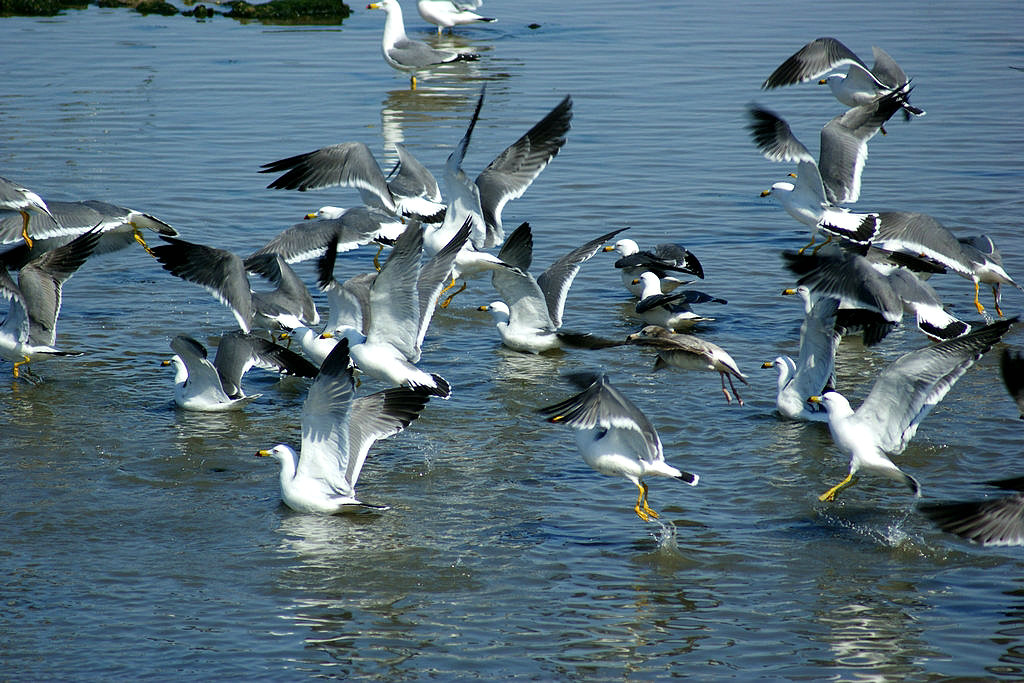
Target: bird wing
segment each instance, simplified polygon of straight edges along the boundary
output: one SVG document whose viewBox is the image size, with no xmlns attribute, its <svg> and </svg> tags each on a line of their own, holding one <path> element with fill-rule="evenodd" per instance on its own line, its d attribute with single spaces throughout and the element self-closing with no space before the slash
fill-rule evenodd
<svg viewBox="0 0 1024 683">
<path fill-rule="evenodd" d="M 243 395 L 241 388 L 241 379 L 248 370 L 254 366 L 288 375 L 310 378 L 317 376 L 318 368 L 298 354 L 274 342 L 257 336 L 236 331 L 223 334 L 214 360 L 214 366 L 220 375 L 222 385 L 226 394 L 233 398 Z"/>
<path fill-rule="evenodd" d="M 1009 393 L 1016 403 L 1024 420 L 1024 356 L 1019 352 L 1013 353 L 1008 349 L 1004 349 L 1001 358 L 1000 366 L 1002 378 Z"/>
<path fill-rule="evenodd" d="M 241 258 L 229 251 L 190 242 L 181 239 L 164 236 L 165 243 L 152 248 L 153 255 L 160 261 L 164 269 L 176 276 L 200 286 L 214 296 L 217 300 L 231 309 L 242 331 L 250 332 L 253 316 L 252 295 L 245 267 Z"/>
<path fill-rule="evenodd" d="M 11 302 L 9 311 L 0 328 L 6 330 L 16 342 L 24 343 L 29 337 L 29 319 L 27 311 L 27 305 L 21 292 L 12 278 L 6 267 L 0 267 L 0 297 Z"/>
<path fill-rule="evenodd" d="M 256 293 L 252 295 L 254 311 L 272 317 L 286 316 L 296 318 L 301 322 L 311 326 L 319 321 L 319 316 L 308 288 L 295 272 L 279 254 L 269 253 L 258 256 L 251 256 L 244 261 L 247 271 L 256 273 L 270 281 L 277 288 L 273 291 Z"/>
<path fill-rule="evenodd" d="M 536 279 L 537 283 L 544 295 L 550 319 L 556 328 L 561 327 L 565 302 L 569 288 L 583 264 L 592 257 L 613 237 L 628 228 L 622 228 L 607 233 L 572 250 L 554 262 Z"/>
<path fill-rule="evenodd" d="M 497 258 L 515 268 L 499 268 L 492 272 L 492 284 L 510 309 L 509 322 L 509 329 L 554 331 L 557 327 L 551 318 L 544 293 L 535 279 L 527 270 L 532 260 L 532 233 L 529 223 L 524 222 L 510 234 L 498 254 Z"/>
<path fill-rule="evenodd" d="M 417 291 L 419 302 L 419 321 L 417 328 L 416 350 L 420 349 L 441 292 L 451 274 L 457 255 L 468 241 L 472 219 L 468 219 L 448 244 L 422 265 L 417 284 Z"/>
<path fill-rule="evenodd" d="M 475 249 L 484 249 L 487 241 L 487 229 L 481 206 L 480 190 L 476 183 L 472 182 L 461 167 L 485 98 L 486 85 L 483 85 L 476 106 L 465 133 L 447 159 L 444 176 L 448 197 L 448 203 L 445 218 L 439 234 L 442 244 L 447 244 L 469 217 L 473 220 L 470 237 L 470 241 Z"/>
<path fill-rule="evenodd" d="M 618 430 L 623 438 L 633 445 L 633 450 L 648 463 L 664 459 L 661 441 L 654 427 L 642 412 L 610 383 L 603 373 L 581 392 L 563 401 L 539 410 L 541 414 L 549 415 L 548 422 L 562 423 L 581 430 Z"/>
<path fill-rule="evenodd" d="M 874 63 L 871 69 L 871 73 L 875 79 L 883 85 L 889 88 L 897 88 L 902 86 L 908 82 L 909 78 L 902 68 L 889 54 L 879 47 L 873 46 Z"/>
<path fill-rule="evenodd" d="M 820 134 L 819 169 L 828 199 L 833 204 L 854 203 L 859 197 L 863 167 L 868 155 L 867 143 L 893 114 L 901 108 L 908 90 L 898 89 L 877 98 L 869 103 L 852 108 L 830 120 L 822 129 Z"/>
<path fill-rule="evenodd" d="M 420 68 L 450 62 L 458 59 L 460 53 L 455 50 L 449 50 L 435 49 L 426 43 L 404 37 L 394 42 L 386 51 L 388 57 L 400 67 L 414 70 Z"/>
<path fill-rule="evenodd" d="M 355 388 L 354 376 L 349 364 L 348 341 L 342 338 L 324 361 L 316 378 L 311 385 L 303 407 L 301 421 L 301 448 L 296 477 L 306 476 L 326 482 L 339 495 L 352 497 L 355 481 L 347 475 L 352 469 L 352 453 L 349 447 L 349 427 Z"/>
<path fill-rule="evenodd" d="M 346 252 L 371 242 L 398 219 L 393 216 L 373 207 L 357 206 L 347 210 L 338 218 L 303 220 L 281 232 L 256 251 L 249 257 L 272 253 L 279 254 L 290 264 L 320 257 L 324 254 L 327 244 L 333 242 L 337 252 Z"/>
<path fill-rule="evenodd" d="M 804 82 L 818 78 L 847 64 L 856 65 L 867 70 L 867 65 L 854 53 L 837 39 L 830 37 L 821 37 L 810 42 L 785 60 L 761 85 L 764 90 Z"/>
<path fill-rule="evenodd" d="M 396 204 L 378 162 L 367 145 L 361 142 L 347 142 L 329 146 L 310 152 L 278 160 L 261 166 L 260 173 L 284 173 L 267 186 L 272 189 L 292 189 L 302 191 L 333 186 L 351 187 L 370 193 L 379 200 L 384 209 L 392 213 L 397 211 Z"/>
<path fill-rule="evenodd" d="M 867 397 L 855 413 L 855 420 L 867 425 L 876 436 L 879 448 L 890 454 L 900 454 L 914 435 L 920 422 L 942 399 L 965 372 L 1006 333 L 1017 317 L 988 325 L 963 336 L 948 340 L 905 354 L 880 373 Z"/>
<path fill-rule="evenodd" d="M 27 263 L 20 271 L 18 288 L 21 292 L 29 322 L 29 340 L 32 344 L 52 346 L 56 338 L 56 326 L 62 302 L 62 286 L 84 263 L 97 247 L 102 233 L 94 229 L 81 235 L 65 245 L 44 253 Z"/>
<path fill-rule="evenodd" d="M 397 240 L 370 289 L 370 318 L 367 325 L 366 333 L 367 343 L 387 343 L 395 347 L 407 358 L 418 357 L 417 344 L 420 320 L 419 299 L 417 289 L 421 268 L 421 259 L 423 240 L 423 231 L 419 222 L 412 221 Z"/>
<path fill-rule="evenodd" d="M 503 151 L 477 176 L 475 183 L 480 190 L 480 200 L 487 231 L 485 247 L 495 246 L 504 240 L 501 219 L 502 208 L 508 201 L 522 196 L 535 179 L 565 144 L 572 117 L 572 98 L 567 95 L 563 100 L 519 139 Z"/>
<path fill-rule="evenodd" d="M 193 395 L 206 395 L 214 402 L 221 400 L 225 397 L 234 398 L 227 389 L 223 386 L 219 372 L 208 359 L 207 351 L 204 346 L 193 338 L 183 335 L 177 335 L 170 341 L 170 347 L 183 362 L 188 372 L 187 384 L 189 393 Z"/>
<path fill-rule="evenodd" d="M 950 230 L 930 215 L 914 212 L 878 212 L 878 229 L 871 246 L 890 252 L 905 254 L 931 261 L 962 275 L 972 277 L 973 267 L 963 245 Z"/>
<path fill-rule="evenodd" d="M 923 504 L 919 509 L 942 530 L 959 536 L 982 545 L 1001 546 L 1015 546 L 1024 545 L 1024 493 L 992 499 L 979 501 Z"/>
<path fill-rule="evenodd" d="M 431 389 L 424 387 L 395 387 L 355 399 L 352 404 L 348 432 L 348 451 L 350 455 L 344 474 L 345 478 L 354 487 L 370 447 L 377 441 L 394 435 L 402 431 L 418 417 L 428 402 Z"/>
<path fill-rule="evenodd" d="M 409 152 L 405 146 L 400 143 L 394 144 L 399 160 L 386 181 L 393 196 L 402 208 L 402 213 L 430 222 L 439 222 L 443 217 L 444 211 L 443 200 L 437 181 L 431 172 Z"/>
<path fill-rule="evenodd" d="M 791 386 L 802 402 L 812 395 L 819 395 L 833 377 L 835 356 L 841 335 L 836 332 L 836 313 L 840 302 L 832 297 L 823 296 L 817 298 L 810 310 L 806 312 L 801 328 L 798 360 Z"/>
</svg>

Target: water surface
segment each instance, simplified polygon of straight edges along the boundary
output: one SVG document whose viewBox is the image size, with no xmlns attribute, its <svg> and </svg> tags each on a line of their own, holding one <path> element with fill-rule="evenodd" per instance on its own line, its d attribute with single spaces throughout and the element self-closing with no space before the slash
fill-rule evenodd
<svg viewBox="0 0 1024 683">
<path fill-rule="evenodd" d="M 569 93 L 576 113 L 567 146 L 524 196 L 505 207 L 505 226 L 532 222 L 538 268 L 588 239 L 625 225 L 640 243 L 682 241 L 705 265 L 703 290 L 730 301 L 702 333 L 728 350 L 750 377 L 745 407 L 726 405 L 714 374 L 651 373 L 652 356 L 632 348 L 529 357 L 502 348 L 488 315 L 474 310 L 495 297 L 487 280 L 478 280 L 432 323 L 421 363 L 456 387 L 450 402 L 434 401 L 410 430 L 373 448 L 358 487 L 364 500 L 391 505 L 389 512 L 324 518 L 291 513 L 280 504 L 276 470 L 251 454 L 279 442 L 297 443 L 306 382 L 251 374 L 246 390 L 265 394 L 239 415 L 195 415 L 173 407 L 168 341 L 182 332 L 209 343 L 235 323 L 231 314 L 200 289 L 168 275 L 138 248 L 93 259 L 67 284 L 60 344 L 88 352 L 82 359 L 39 364 L 40 385 L 4 381 L 0 410 L 4 444 L 0 522 L 0 665 L 10 678 L 437 678 L 632 679 L 1021 677 L 1024 592 L 1020 549 L 981 549 L 942 535 L 917 514 L 906 491 L 866 476 L 834 505 L 816 499 L 846 471 L 824 427 L 784 422 L 774 414 L 775 375 L 759 363 L 797 349 L 800 307 L 777 292 L 792 284 L 778 253 L 806 242 L 806 230 L 759 193 L 792 169 L 760 158 L 745 132 L 744 106 L 753 101 L 779 110 L 813 151 L 820 126 L 842 109 L 814 84 L 765 93 L 758 85 L 780 61 L 813 37 L 833 34 L 866 58 L 875 44 L 885 47 L 915 79 L 914 101 L 929 113 L 873 140 L 860 207 L 929 211 L 962 234 L 987 233 L 1001 246 L 1009 272 L 1024 274 L 1022 181 L 1024 77 L 1023 11 L 1013 2 L 939 8 L 923 2 L 774 6 L 742 2 L 720 10 L 697 3 L 504 3 L 484 5 L 500 22 L 437 39 L 406 4 L 408 28 L 416 37 L 478 49 L 483 58 L 422 79 L 416 92 L 379 57 L 382 14 L 358 9 L 342 27 L 304 29 L 150 16 L 93 7 L 49 19 L 2 20 L 7 67 L 0 79 L 0 172 L 56 200 L 102 199 L 158 215 L 191 240 L 246 253 L 321 205 L 358 203 L 355 190 L 269 191 L 260 164 L 337 142 L 364 140 L 388 168 L 400 141 L 437 174 L 464 130 L 483 82 L 488 96 L 464 167 L 472 176 Z M 1021 428 L 992 354 L 977 364 L 929 417 L 899 463 L 921 480 L 927 499 L 981 497 L 976 481 L 1020 474 Z M 667 525 L 644 524 L 632 513 L 633 485 L 593 473 L 578 456 L 570 430 L 545 423 L 534 410 L 571 394 L 562 372 L 603 368 L 659 429 L 669 461 L 703 477 L 695 490 L 665 479 L 651 482 L 650 500 Z M 570 294 L 565 327 L 621 337 L 637 329 L 609 255 L 586 264 Z M 840 386 L 857 403 L 889 361 L 928 342 L 904 328 L 874 349 L 846 340 L 837 357 Z M 957 313 L 976 323 L 969 282 L 949 275 L 931 280 Z M 342 258 L 339 277 L 367 269 L 372 251 Z M 1019 313 L 1023 295 L 1009 290 L 1003 307 Z"/>
</svg>

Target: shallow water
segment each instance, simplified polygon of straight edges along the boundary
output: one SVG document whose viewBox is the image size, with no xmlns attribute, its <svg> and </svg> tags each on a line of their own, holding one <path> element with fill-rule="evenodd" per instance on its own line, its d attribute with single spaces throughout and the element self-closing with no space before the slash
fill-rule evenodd
<svg viewBox="0 0 1024 683">
<path fill-rule="evenodd" d="M 456 387 L 450 402 L 435 401 L 408 431 L 373 448 L 360 481 L 361 498 L 392 506 L 388 512 L 324 518 L 291 513 L 280 504 L 276 470 L 251 454 L 280 441 L 296 443 L 306 383 L 251 373 L 245 387 L 264 396 L 238 415 L 194 415 L 173 407 L 168 341 L 183 332 L 209 343 L 235 323 L 230 313 L 199 288 L 168 275 L 138 248 L 93 259 L 66 285 L 60 345 L 88 352 L 82 359 L 38 364 L 39 385 L 5 381 L 0 408 L 4 443 L 0 524 L 0 666 L 9 678 L 456 678 L 623 679 L 1020 677 L 1024 671 L 1024 592 L 1020 549 L 980 549 L 934 531 L 898 486 L 865 476 L 834 505 L 816 501 L 847 469 L 823 426 L 782 422 L 774 413 L 775 375 L 759 363 L 797 348 L 800 307 L 777 293 L 791 283 L 778 252 L 804 244 L 807 231 L 759 193 L 792 169 L 760 158 L 745 131 L 744 107 L 754 101 L 780 111 L 813 151 L 818 129 L 840 106 L 815 85 L 762 93 L 758 85 L 779 62 L 813 37 L 833 34 L 863 56 L 882 45 L 908 70 L 925 117 L 906 123 L 896 118 L 872 144 L 860 207 L 928 211 L 963 234 L 986 232 L 1000 245 L 1010 274 L 1024 273 L 1020 218 L 1024 138 L 1016 114 L 1024 100 L 1023 45 L 1019 3 L 935 9 L 930 3 L 797 4 L 787 13 L 744 2 L 722 11 L 694 3 L 500 3 L 484 5 L 500 22 L 439 39 L 479 50 L 483 59 L 422 79 L 416 93 L 378 55 L 383 16 L 357 8 L 343 27 L 304 29 L 150 16 L 92 7 L 51 19 L 7 18 L 0 22 L 8 64 L 0 79 L 0 172 L 55 200 L 102 199 L 155 214 L 195 241 L 247 252 L 322 204 L 355 204 L 353 189 L 298 193 L 267 190 L 260 164 L 336 142 L 362 139 L 389 168 L 399 140 L 439 175 L 485 81 L 488 95 L 464 168 L 475 174 L 569 92 L 576 112 L 568 144 L 525 195 L 505 207 L 505 226 L 532 222 L 539 268 L 581 242 L 623 225 L 639 242 L 681 241 L 701 258 L 707 277 L 699 288 L 730 301 L 702 333 L 728 350 L 750 377 L 743 407 L 725 405 L 714 374 L 651 373 L 652 356 L 631 348 L 529 357 L 502 348 L 488 316 L 474 309 L 495 296 L 483 279 L 434 318 L 421 363 Z M 981 497 L 976 481 L 1020 474 L 1021 424 L 999 379 L 995 353 L 978 363 L 929 417 L 899 463 L 921 481 L 927 499 Z M 643 523 L 632 513 L 633 485 L 593 473 L 578 456 L 570 430 L 545 423 L 534 410 L 571 394 L 562 372 L 603 368 L 659 429 L 669 461 L 703 477 L 695 489 L 655 479 L 649 499 L 667 524 Z M 565 326 L 615 337 L 636 330 L 609 255 L 586 264 L 570 293 Z M 880 368 L 926 340 L 905 328 L 872 350 L 846 340 L 837 358 L 840 386 L 858 402 Z M 970 283 L 950 275 L 931 280 L 956 312 L 974 322 Z M 343 256 L 339 276 L 367 269 L 372 252 Z M 409 33 L 437 40 L 406 4 Z M 1024 296 L 1012 289 L 1003 296 L 1007 313 L 1019 313 Z"/>
</svg>

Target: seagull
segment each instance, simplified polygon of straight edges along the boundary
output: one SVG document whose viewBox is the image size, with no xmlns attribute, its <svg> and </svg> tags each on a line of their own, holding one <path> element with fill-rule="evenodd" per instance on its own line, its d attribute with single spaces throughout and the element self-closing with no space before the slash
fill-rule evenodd
<svg viewBox="0 0 1024 683">
<path fill-rule="evenodd" d="M 436 178 L 400 143 L 394 144 L 400 159 L 388 180 L 369 147 L 364 142 L 344 142 L 261 165 L 260 173 L 283 173 L 269 184 L 267 188 L 306 191 L 336 186 L 357 188 L 365 206 L 396 216 L 402 216 L 428 222 L 437 222 L 443 218 L 445 207 Z M 332 212 L 324 217 L 339 218 Z M 335 207 L 324 207 L 320 211 L 331 210 Z"/>
<path fill-rule="evenodd" d="M 465 278 L 499 268 L 509 268 L 500 259 L 484 250 L 503 244 L 505 237 L 502 221 L 502 210 L 509 200 L 520 198 L 566 143 L 572 117 L 572 100 L 568 95 L 519 139 L 505 148 L 472 182 L 461 167 L 483 104 L 486 89 L 484 85 L 465 134 L 446 161 L 444 178 L 449 199 L 445 219 L 440 227 L 428 227 L 424 237 L 424 248 L 428 254 L 434 253 L 450 242 L 451 238 L 467 219 L 471 221 L 470 241 L 458 255 L 450 284 L 443 291 L 453 288 L 458 278 Z M 453 293 L 442 304 L 443 308 L 450 303 Z M 465 290 L 464 286 L 455 293 Z"/>
<path fill-rule="evenodd" d="M 399 238 L 370 288 L 369 310 L 370 316 L 365 335 L 350 327 L 342 333 L 349 343 L 352 360 L 361 371 L 395 385 L 426 387 L 432 395 L 448 398 L 451 392 L 448 382 L 438 375 L 425 372 L 414 365 L 420 360 L 421 346 L 443 284 L 448 277 L 457 254 L 468 238 L 469 226 L 465 225 L 447 246 L 421 266 L 423 231 L 419 223 L 412 223 Z"/>
<path fill-rule="evenodd" d="M 89 231 L 65 245 L 44 253 L 25 264 L 20 270 L 17 285 L 5 267 L 0 267 L 0 297 L 12 302 L 7 316 L 0 325 L 0 356 L 13 362 L 13 376 L 20 377 L 20 368 L 30 362 L 57 356 L 78 356 L 81 352 L 60 351 L 56 347 L 56 326 L 62 302 L 62 286 L 84 263 L 96 247 L 101 236 L 98 231 Z"/>
<path fill-rule="evenodd" d="M 669 367 L 674 367 L 685 370 L 705 370 L 719 372 L 721 379 L 723 393 L 728 403 L 731 403 L 731 395 L 724 385 L 727 378 L 739 405 L 743 406 L 743 401 L 733 384 L 732 378 L 735 377 L 747 385 L 746 377 L 738 368 L 734 360 L 718 345 L 689 334 L 675 333 L 657 325 L 647 325 L 638 332 L 627 336 L 627 343 L 655 348 L 658 355 L 654 365 L 654 371 Z"/>
<path fill-rule="evenodd" d="M 200 285 L 232 311 L 242 331 L 248 333 L 254 329 L 287 330 L 319 323 L 319 317 L 309 291 L 280 254 L 266 253 L 243 260 L 232 252 L 171 237 L 161 237 L 167 243 L 153 247 L 152 252 L 165 270 L 187 281 Z M 247 275 L 250 270 L 269 280 L 277 289 L 267 292 L 253 292 Z"/>
<path fill-rule="evenodd" d="M 416 90 L 416 73 L 424 69 L 442 64 L 461 61 L 473 61 L 479 59 L 479 55 L 471 52 L 462 52 L 452 49 L 435 49 L 426 43 L 408 38 L 405 32 L 402 11 L 397 0 L 382 0 L 367 5 L 367 9 L 380 9 L 386 12 L 385 24 L 382 41 L 382 50 L 385 61 L 394 69 L 410 73 L 410 88 Z"/>
<path fill-rule="evenodd" d="M 788 269 L 802 276 L 797 284 L 809 286 L 812 296 L 823 295 L 838 298 L 840 302 L 838 326 L 845 335 L 861 329 L 865 346 L 877 345 L 902 319 L 904 313 L 914 314 L 919 330 L 931 339 L 937 341 L 963 335 L 970 331 L 971 326 L 946 312 L 940 297 L 930 285 L 908 270 L 891 264 L 883 253 L 873 250 L 865 256 L 849 251 L 832 248 L 813 255 L 784 253 Z M 790 294 L 796 291 L 788 288 L 782 294 Z"/>
<path fill-rule="evenodd" d="M 18 212 L 22 218 L 21 236 L 26 244 L 31 247 L 33 242 L 28 232 L 30 217 L 32 213 L 45 215 L 57 222 L 53 217 L 46 202 L 36 193 L 20 184 L 0 176 L 0 210 L 9 210 Z"/>
<path fill-rule="evenodd" d="M 634 308 L 634 315 L 647 323 L 675 331 L 691 328 L 700 323 L 714 321 L 714 319 L 702 316 L 692 311 L 690 304 L 710 303 L 727 304 L 726 300 L 693 290 L 685 290 L 668 294 L 663 293 L 659 276 L 646 270 L 637 279 L 642 288 L 640 296 Z"/>
<path fill-rule="evenodd" d="M 851 109 L 833 118 L 821 129 L 819 159 L 817 163 L 803 144 L 796 138 L 787 122 L 776 114 L 766 109 L 751 107 L 749 129 L 757 147 L 768 160 L 797 162 L 796 182 L 777 182 L 761 196 L 774 196 L 791 216 L 812 228 L 812 239 L 804 249 L 813 244 L 818 230 L 822 229 L 858 244 L 867 244 L 873 235 L 873 228 L 868 221 L 871 215 L 854 214 L 838 205 L 857 202 L 860 194 L 861 178 L 868 152 L 867 143 L 899 107 L 906 92 L 905 88 L 885 95 L 877 100 Z"/>
<path fill-rule="evenodd" d="M 173 365 L 175 369 L 175 401 L 182 409 L 206 412 L 218 412 L 238 409 L 261 394 L 246 395 L 241 387 L 241 378 L 254 365 L 288 375 L 311 378 L 316 376 L 318 368 L 297 354 L 273 342 L 245 333 L 231 332 L 223 335 L 217 349 L 217 353 L 213 364 L 207 358 L 207 351 L 201 343 L 185 335 L 176 335 L 169 344 L 176 354 L 164 365 Z"/>
<path fill-rule="evenodd" d="M 547 422 L 567 424 L 577 430 L 577 446 L 585 462 L 600 473 L 612 476 L 623 476 L 637 486 L 640 492 L 634 510 L 644 522 L 660 516 L 648 506 L 648 485 L 642 480 L 649 476 L 662 476 L 674 478 L 695 487 L 699 481 L 699 475 L 679 470 L 665 462 L 661 441 L 654 427 L 643 413 L 611 384 L 606 376 L 581 373 L 569 377 L 584 391 L 563 401 L 539 410 L 541 414 L 550 415 Z"/>
<path fill-rule="evenodd" d="M 700 279 L 704 278 L 703 268 L 696 256 L 680 244 L 662 243 L 649 250 L 641 250 L 635 240 L 624 238 L 604 248 L 605 252 L 616 251 L 620 257 L 614 264 L 615 269 L 619 269 L 623 285 L 635 296 L 640 297 L 643 288 L 641 283 L 633 282 L 648 270 L 658 276 L 661 282 L 661 291 L 666 294 L 671 292 L 674 288 L 692 281 L 681 279 L 682 274 L 693 275 Z"/>
<path fill-rule="evenodd" d="M 832 391 L 809 397 L 809 402 L 821 404 L 827 412 L 830 431 L 837 447 L 850 458 L 849 473 L 844 480 L 821 495 L 820 501 L 833 501 L 839 491 L 853 483 L 855 475 L 863 469 L 905 483 L 917 498 L 921 496 L 919 483 L 893 463 L 888 455 L 900 455 L 916 433 L 919 423 L 942 399 L 965 372 L 1006 333 L 1017 317 L 980 328 L 968 334 L 905 354 L 880 373 L 868 395 L 856 412 L 842 394 Z"/>
<path fill-rule="evenodd" d="M 447 28 L 451 33 L 454 26 L 476 23 L 493 23 L 498 19 L 482 16 L 473 11 L 480 7 L 482 0 L 418 0 L 417 7 L 419 13 L 423 20 L 436 26 L 438 35 L 442 33 L 442 28 Z"/>
<path fill-rule="evenodd" d="M 866 104 L 909 83 L 907 75 L 891 56 L 879 47 L 873 47 L 874 65 L 871 69 L 854 53 L 837 39 L 830 37 L 822 37 L 812 41 L 784 61 L 762 84 L 762 89 L 770 89 L 817 79 L 845 66 L 849 67 L 846 73 L 833 73 L 818 81 L 820 85 L 828 85 L 835 98 L 850 108 Z M 921 116 L 926 113 L 905 100 L 902 106 L 907 120 L 912 115 Z"/>
<path fill-rule="evenodd" d="M 280 254 L 288 264 L 292 264 L 321 257 L 326 251 L 328 244 L 333 244 L 336 252 L 343 253 L 374 242 L 380 245 L 391 244 L 405 228 L 404 224 L 393 216 L 380 210 L 364 206 L 345 209 L 334 207 L 321 207 L 318 213 L 329 217 L 316 217 L 301 221 L 282 231 L 259 249 L 251 254 L 249 258 L 269 253 Z"/>
<path fill-rule="evenodd" d="M 588 242 L 561 257 L 535 279 L 528 271 L 533 257 L 533 242 L 530 224 L 524 222 L 509 236 L 498 255 L 499 259 L 514 266 L 517 270 L 494 270 L 491 283 L 504 299 L 479 308 L 491 312 L 504 345 L 514 350 L 535 354 L 559 348 L 567 337 L 576 340 L 582 335 L 560 332 L 566 298 L 570 287 L 583 263 L 596 254 L 606 242 L 626 228 L 613 231 Z"/>
<path fill-rule="evenodd" d="M 1010 395 L 1014 400 L 1020 413 L 1020 419 L 1024 420 L 1024 356 L 1019 352 L 1012 352 L 1008 349 L 1004 349 L 1001 358 L 1000 367 L 1003 381 Z"/>
<path fill-rule="evenodd" d="M 998 294 L 1000 284 L 1007 284 L 1022 289 L 1009 275 L 1001 265 L 1001 258 L 990 238 L 983 236 L 959 239 L 946 227 L 935 218 L 927 214 L 914 212 L 886 211 L 877 213 L 877 229 L 872 241 L 872 247 L 887 252 L 905 254 L 931 261 L 973 282 L 975 290 L 974 303 L 980 315 L 986 312 L 979 299 L 980 286 L 982 282 L 992 285 L 997 313 L 1001 316 Z"/>
<path fill-rule="evenodd" d="M 813 255 L 784 253 L 788 268 L 801 276 L 796 285 L 808 288 L 812 299 L 822 296 L 838 299 L 840 311 L 837 315 L 837 326 L 842 334 L 851 334 L 859 329 L 862 333 L 862 340 L 865 346 L 874 346 L 883 340 L 903 318 L 903 304 L 884 275 L 877 271 L 866 258 L 858 254 L 833 247 Z M 790 288 L 783 291 L 784 295 L 796 294 L 799 290 Z"/>
<path fill-rule="evenodd" d="M 973 280 L 978 284 L 984 282 L 992 287 L 994 305 L 997 315 L 1004 316 L 1000 306 L 1000 285 L 1009 284 L 1024 292 L 1024 289 L 1010 277 L 1003 267 L 1001 255 L 989 236 L 984 235 L 957 238 L 963 246 L 966 253 L 974 265 Z"/>
<path fill-rule="evenodd" d="M 805 315 L 801 325 L 798 361 L 784 355 L 762 364 L 763 368 L 775 367 L 778 371 L 778 383 L 776 406 L 779 413 L 788 419 L 808 421 L 827 422 L 827 414 L 815 404 L 808 404 L 807 397 L 820 394 L 829 386 L 834 384 L 834 360 L 840 337 L 836 329 L 836 315 L 840 300 L 827 296 L 821 296 L 812 301 L 810 292 L 806 286 L 799 286 L 796 291 L 804 301 Z"/>
<path fill-rule="evenodd" d="M 62 245 L 92 229 L 101 233 L 101 240 L 93 254 L 107 253 L 125 248 L 137 241 L 148 253 L 149 249 L 140 229 L 148 229 L 158 234 L 173 237 L 178 235 L 177 231 L 165 222 L 149 214 L 97 200 L 72 202 L 52 201 L 47 204 L 50 213 L 37 213 L 30 216 L 27 229 L 34 243 L 33 247 L 26 251 L 26 259 Z M 0 220 L 0 244 L 22 241 L 22 232 L 25 228 L 22 220 L 14 216 Z"/>
<path fill-rule="evenodd" d="M 343 339 L 326 359 L 310 388 L 302 409 L 300 454 L 284 443 L 256 452 L 256 456 L 273 457 L 281 463 L 280 479 L 282 500 L 290 509 L 304 513 L 334 514 L 356 505 L 379 510 L 388 508 L 361 503 L 355 496 L 355 486 L 369 449 L 376 441 L 399 433 L 418 417 L 428 402 L 428 392 L 422 389 L 404 387 L 392 388 L 355 399 L 355 382 L 349 359 L 347 342 Z"/>
</svg>

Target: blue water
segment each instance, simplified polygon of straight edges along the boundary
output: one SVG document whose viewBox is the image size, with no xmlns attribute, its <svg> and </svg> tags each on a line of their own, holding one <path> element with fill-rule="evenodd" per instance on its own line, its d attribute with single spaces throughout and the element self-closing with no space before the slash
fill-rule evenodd
<svg viewBox="0 0 1024 683">
<path fill-rule="evenodd" d="M 847 471 L 824 426 L 784 422 L 774 412 L 775 375 L 759 363 L 797 349 L 801 306 L 777 293 L 793 283 L 778 253 L 806 243 L 807 231 L 760 193 L 793 169 L 761 158 L 745 130 L 745 106 L 753 101 L 781 112 L 812 151 L 821 125 L 842 108 L 814 84 L 763 93 L 758 86 L 777 64 L 813 37 L 832 34 L 869 60 L 872 44 L 884 47 L 914 77 L 914 101 L 929 113 L 872 140 L 859 208 L 927 211 L 963 235 L 987 232 L 1001 248 L 1008 272 L 1024 278 L 1022 217 L 1024 72 L 1023 9 L 1015 2 L 938 6 L 925 2 L 826 4 L 558 3 L 488 1 L 483 8 L 500 21 L 437 39 L 406 2 L 407 27 L 413 36 L 477 49 L 482 59 L 421 78 L 417 92 L 379 56 L 383 14 L 356 7 L 344 26 L 305 28 L 153 16 L 93 7 L 52 18 L 0 19 L 0 172 L 55 200 L 101 199 L 152 213 L 178 228 L 184 238 L 246 253 L 323 204 L 357 204 L 355 190 L 271 191 L 260 164 L 337 142 L 363 140 L 388 168 L 400 141 L 439 176 L 485 82 L 488 96 L 464 166 L 471 177 L 569 93 L 576 112 L 568 144 L 523 197 L 505 207 L 505 225 L 532 222 L 537 268 L 595 236 L 624 225 L 638 242 L 680 241 L 699 256 L 707 275 L 699 288 L 729 301 L 701 333 L 725 348 L 749 376 L 744 407 L 726 405 L 714 374 L 651 373 L 652 356 L 633 347 L 532 357 L 503 349 L 488 315 L 475 309 L 496 296 L 483 278 L 434 318 L 421 363 L 456 387 L 450 402 L 435 401 L 408 431 L 373 447 L 358 487 L 363 500 L 391 505 L 388 512 L 325 518 L 295 514 L 280 505 L 276 468 L 251 454 L 279 442 L 297 443 L 306 383 L 253 372 L 246 391 L 264 393 L 240 415 L 196 415 L 173 407 L 168 341 L 182 332 L 208 343 L 236 323 L 205 291 L 171 276 L 138 248 L 91 259 L 66 286 L 58 342 L 86 356 L 38 364 L 39 384 L 5 380 L 0 394 L 0 668 L 9 679 L 509 679 L 845 679 L 1020 678 L 1024 673 L 1024 584 L 1020 549 L 977 548 L 931 528 L 902 488 L 867 475 L 831 505 L 816 498 Z M 927 500 L 982 497 L 977 481 L 1021 474 L 1022 427 L 990 353 L 968 372 L 927 420 L 898 463 L 921 481 Z M 649 498 L 667 525 L 641 522 L 632 511 L 636 488 L 588 469 L 569 429 L 545 423 L 535 410 L 573 392 L 562 372 L 603 368 L 659 429 L 669 463 L 702 475 L 697 489 L 655 479 Z M 608 254 L 585 265 L 569 296 L 565 327 L 623 337 L 637 328 Z M 837 359 L 840 388 L 857 403 L 886 364 L 928 341 L 906 327 L 872 349 L 844 340 Z M 957 315 L 978 323 L 969 282 L 948 274 L 931 280 Z M 363 271 L 373 255 L 359 251 L 340 260 L 339 277 Z M 1010 288 L 1003 309 L 1018 314 L 1024 295 Z M 1024 347 L 1016 329 L 1006 342 Z"/>
</svg>

